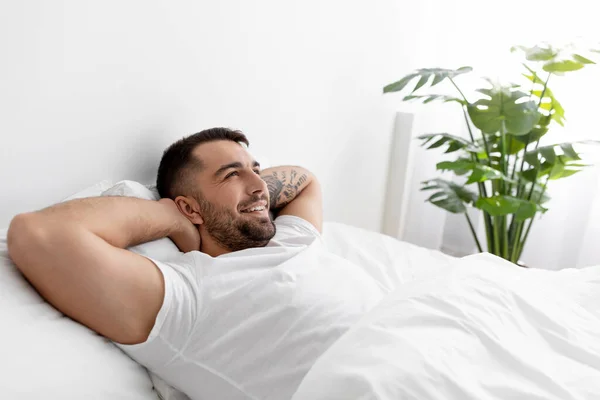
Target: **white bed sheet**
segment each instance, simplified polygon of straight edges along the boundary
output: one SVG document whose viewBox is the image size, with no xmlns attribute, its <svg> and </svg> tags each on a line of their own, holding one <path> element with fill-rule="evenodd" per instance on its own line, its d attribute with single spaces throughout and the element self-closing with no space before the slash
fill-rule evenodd
<svg viewBox="0 0 600 400">
<path fill-rule="evenodd" d="M 485 400 L 489 399 L 558 400 L 592 400 L 600 397 L 600 266 L 578 270 L 570 269 L 559 272 L 523 269 L 491 255 L 482 254 L 455 260 L 454 265 L 430 279 L 411 280 L 393 291 L 319 358 L 302 382 L 292 400 L 346 400 L 350 399 L 405 400 Z M 409 271 L 419 267 L 412 264 Z"/>
<path fill-rule="evenodd" d="M 426 279 L 436 276 L 449 270 L 456 258 L 435 250 L 428 249 L 395 239 L 389 236 L 340 223 L 325 222 L 323 232 L 323 239 L 327 248 L 334 253 L 351 261 L 363 267 L 370 275 L 381 283 L 388 291 L 392 291 L 401 285 Z"/>
</svg>

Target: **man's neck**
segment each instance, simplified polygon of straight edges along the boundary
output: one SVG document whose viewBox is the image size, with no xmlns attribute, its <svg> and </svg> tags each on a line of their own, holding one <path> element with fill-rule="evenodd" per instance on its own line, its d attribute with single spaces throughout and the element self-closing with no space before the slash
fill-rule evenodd
<svg viewBox="0 0 600 400">
<path fill-rule="evenodd" d="M 202 242 L 201 244 L 200 251 L 213 257 L 217 257 L 221 255 L 226 254 L 231 252 L 231 250 L 225 248 L 216 243 L 212 238 L 208 237 L 209 238 L 202 238 Z"/>
</svg>

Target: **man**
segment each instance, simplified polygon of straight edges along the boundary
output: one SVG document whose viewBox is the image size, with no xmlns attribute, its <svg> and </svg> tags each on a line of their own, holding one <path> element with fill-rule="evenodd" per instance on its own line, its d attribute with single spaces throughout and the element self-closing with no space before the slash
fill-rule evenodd
<svg viewBox="0 0 600 400">
<path fill-rule="evenodd" d="M 65 314 L 115 342 L 133 358 L 193 399 L 289 399 L 304 376 L 319 356 L 383 296 L 383 290 L 359 267 L 324 251 L 320 239 L 322 220 L 320 186 L 313 174 L 300 167 L 276 167 L 262 171 L 245 147 L 249 142 L 241 132 L 222 128 L 214 128 L 197 133 L 175 143 L 165 151 L 158 170 L 157 187 L 162 198 L 157 202 L 134 198 L 106 197 L 75 200 L 14 217 L 8 232 L 8 247 L 11 258 L 27 278 L 48 301 Z M 131 246 L 169 236 L 184 254 L 173 260 L 152 260 L 127 250 Z"/>
</svg>

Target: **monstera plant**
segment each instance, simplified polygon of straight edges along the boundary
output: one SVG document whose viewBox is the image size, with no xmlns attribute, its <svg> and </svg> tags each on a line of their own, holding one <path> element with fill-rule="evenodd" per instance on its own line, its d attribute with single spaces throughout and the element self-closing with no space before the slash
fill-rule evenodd
<svg viewBox="0 0 600 400">
<path fill-rule="evenodd" d="M 384 94 L 406 90 L 410 82 L 416 82 L 409 93 L 403 97 L 403 101 L 419 101 L 425 104 L 438 101 L 457 104 L 464 117 L 469 133 L 468 139 L 448 133 L 430 133 L 418 137 L 427 149 L 441 148 L 457 157 L 436 163 L 439 171 L 451 171 L 456 177 L 451 180 L 436 178 L 423 182 L 422 190 L 432 192 L 427 201 L 450 212 L 464 214 L 479 251 L 483 249 L 467 210 L 473 206 L 481 211 L 485 227 L 487 251 L 515 263 L 519 261 L 536 216 L 546 212 L 549 199 L 547 187 L 550 181 L 571 176 L 587 167 L 576 147 L 595 143 L 591 141 L 549 144 L 539 145 L 543 138 L 555 124 L 563 126 L 566 113 L 550 87 L 556 76 L 568 75 L 591 64 L 593 56 L 570 48 L 556 48 L 546 43 L 530 48 L 518 46 L 510 50 L 524 53 L 522 83 L 499 84 L 485 78 L 486 84 L 467 97 L 457 83 L 461 75 L 472 72 L 472 67 L 463 67 L 455 70 L 435 68 L 419 69 L 397 81 L 384 87 Z M 445 81 L 449 82 L 456 95 L 422 92 Z"/>
</svg>

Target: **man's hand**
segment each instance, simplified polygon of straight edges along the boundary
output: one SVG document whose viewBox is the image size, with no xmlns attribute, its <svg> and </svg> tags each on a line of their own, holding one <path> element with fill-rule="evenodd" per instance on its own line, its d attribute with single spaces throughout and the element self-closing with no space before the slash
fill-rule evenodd
<svg viewBox="0 0 600 400">
<path fill-rule="evenodd" d="M 178 228 L 168 236 L 183 253 L 200 250 L 201 238 L 197 227 L 188 220 L 184 215 L 180 213 L 174 201 L 168 198 L 163 198 L 157 201 L 169 209 L 175 219 L 178 221 L 177 226 Z"/>
<path fill-rule="evenodd" d="M 293 166 L 281 166 L 266 169 L 261 172 L 261 177 L 266 183 L 268 188 L 270 199 L 270 211 L 274 217 L 281 215 L 292 215 L 297 216 L 309 222 L 320 232 L 322 231 L 322 197 L 319 182 L 313 174 L 304 168 Z"/>
</svg>

